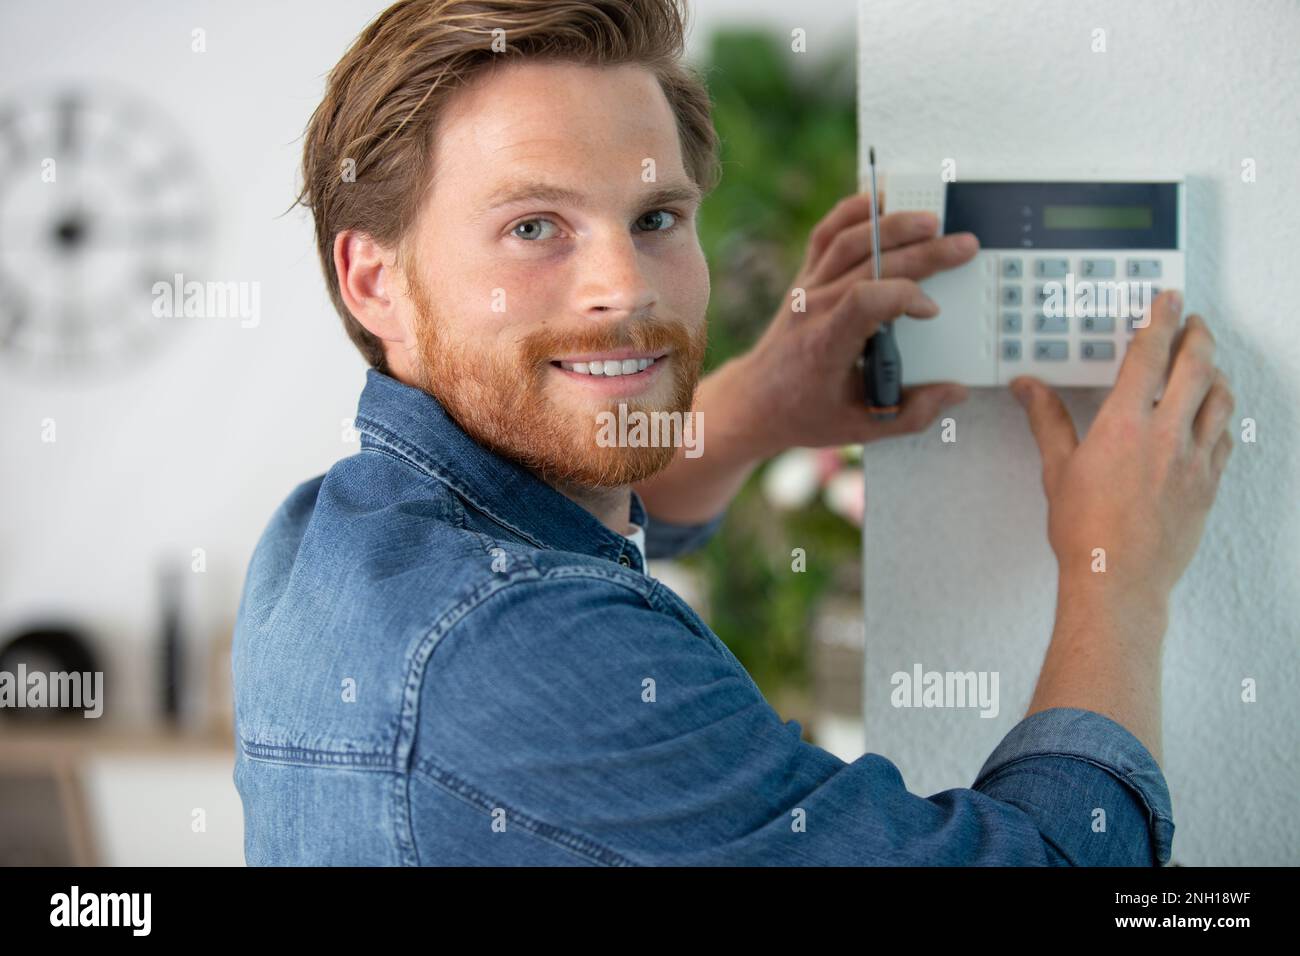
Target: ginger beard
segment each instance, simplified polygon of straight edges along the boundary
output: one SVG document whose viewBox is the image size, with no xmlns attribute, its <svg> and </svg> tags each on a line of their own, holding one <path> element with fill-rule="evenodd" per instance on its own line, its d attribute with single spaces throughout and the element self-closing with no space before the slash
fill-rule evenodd
<svg viewBox="0 0 1300 956">
<path fill-rule="evenodd" d="M 677 412 L 685 416 L 691 409 L 707 343 L 707 327 L 702 321 L 694 335 L 684 323 L 640 319 L 581 332 L 560 332 L 542 328 L 523 338 L 514 354 L 475 349 L 446 337 L 429 295 L 414 269 L 406 269 L 407 289 L 417 313 L 415 373 L 418 387 L 435 397 L 465 432 L 479 444 L 524 466 L 548 484 L 614 488 L 640 482 L 669 466 L 678 449 L 670 446 L 602 447 L 597 440 L 602 410 L 618 416 L 620 404 L 626 404 L 628 413 Z M 644 394 L 629 397 L 584 395 L 582 385 L 572 382 L 550 362 L 561 356 L 607 351 L 626 347 L 650 353 L 670 349 L 658 380 Z"/>
</svg>

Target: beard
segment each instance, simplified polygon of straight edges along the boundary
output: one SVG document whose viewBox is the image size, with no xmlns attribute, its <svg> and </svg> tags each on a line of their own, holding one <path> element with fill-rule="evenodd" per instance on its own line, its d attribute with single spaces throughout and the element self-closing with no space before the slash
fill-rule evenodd
<svg viewBox="0 0 1300 956">
<path fill-rule="evenodd" d="M 417 311 L 415 384 L 436 399 L 463 430 L 481 446 L 518 463 L 554 487 L 573 485 L 595 488 L 609 488 L 635 484 L 665 469 L 678 452 L 673 446 L 604 447 L 597 441 L 602 411 L 618 416 L 618 406 L 625 403 L 627 412 L 690 414 L 707 344 L 707 328 L 702 322 L 694 334 L 684 323 L 641 319 L 570 334 L 543 328 L 524 337 L 513 355 L 451 341 L 445 334 L 431 300 L 413 270 L 407 270 L 408 291 Z M 624 347 L 651 354 L 670 349 L 659 377 L 672 376 L 667 400 L 640 396 L 583 399 L 578 388 L 566 389 L 550 363 L 557 356 L 606 351 Z M 557 401 L 553 391 L 572 391 L 570 403 Z M 648 392 L 664 394 L 663 382 L 654 382 Z"/>
</svg>

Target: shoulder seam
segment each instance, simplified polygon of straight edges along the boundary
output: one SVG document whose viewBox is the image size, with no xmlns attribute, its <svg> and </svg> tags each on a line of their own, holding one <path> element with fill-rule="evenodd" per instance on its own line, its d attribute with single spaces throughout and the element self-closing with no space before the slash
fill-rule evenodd
<svg viewBox="0 0 1300 956">
<path fill-rule="evenodd" d="M 505 811 L 508 823 L 517 823 L 538 838 L 582 857 L 607 866 L 637 866 L 631 859 L 595 840 L 553 824 L 549 824 L 492 798 L 463 778 L 429 758 L 425 758 L 413 765 L 413 771 L 426 778 L 433 784 L 475 808 L 491 815 L 497 809 Z"/>
</svg>

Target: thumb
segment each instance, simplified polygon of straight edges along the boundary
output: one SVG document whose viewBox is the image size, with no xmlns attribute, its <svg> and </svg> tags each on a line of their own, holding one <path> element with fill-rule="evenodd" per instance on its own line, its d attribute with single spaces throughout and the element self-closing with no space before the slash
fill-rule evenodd
<svg viewBox="0 0 1300 956">
<path fill-rule="evenodd" d="M 1056 477 L 1065 461 L 1078 445 L 1077 434 L 1069 413 L 1058 394 L 1035 378 L 1021 375 L 1009 384 L 1013 394 L 1026 410 L 1030 427 L 1042 459 L 1044 487 L 1050 492 L 1056 481 Z"/>
</svg>

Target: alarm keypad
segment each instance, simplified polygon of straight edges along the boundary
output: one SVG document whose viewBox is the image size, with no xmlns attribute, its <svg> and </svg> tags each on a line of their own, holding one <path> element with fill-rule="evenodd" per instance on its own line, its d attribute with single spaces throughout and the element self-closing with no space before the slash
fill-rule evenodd
<svg viewBox="0 0 1300 956">
<path fill-rule="evenodd" d="M 1130 298 L 1125 309 L 1120 302 L 1108 312 L 1094 308 L 1097 314 L 1055 315 L 1047 307 L 1051 300 L 1074 294 L 1077 305 L 1082 287 L 1104 280 L 1107 287 L 1161 277 L 1163 271 L 1160 259 L 1126 255 L 1100 256 L 1093 252 L 1085 254 L 1024 254 L 992 255 L 987 270 L 994 287 L 990 299 L 1002 308 L 998 317 L 988 319 L 998 342 L 996 353 L 1002 362 L 1016 364 L 1012 374 L 1031 370 L 1035 362 L 1118 362 L 1131 340 L 1136 322 L 1141 323 L 1144 303 L 1140 298 Z M 1021 309 L 1029 306 L 1031 311 L 1027 329 Z M 1160 293 L 1160 288 L 1149 284 L 1151 299 Z M 1099 302 L 1094 288 L 1093 303 Z"/>
<path fill-rule="evenodd" d="M 938 216 L 943 234 L 974 233 L 980 249 L 971 263 L 926 277 L 920 284 L 941 309 L 933 320 L 898 323 L 897 332 L 906 384 L 954 380 L 973 386 L 1004 386 L 1020 374 L 1032 374 L 1052 386 L 1112 387 L 1131 339 L 1157 287 L 1185 286 L 1185 197 L 1182 177 L 1122 179 L 1090 175 L 1027 179 L 968 178 L 963 181 L 938 182 L 931 172 L 887 171 L 885 177 L 892 211 L 922 210 Z"/>
</svg>

